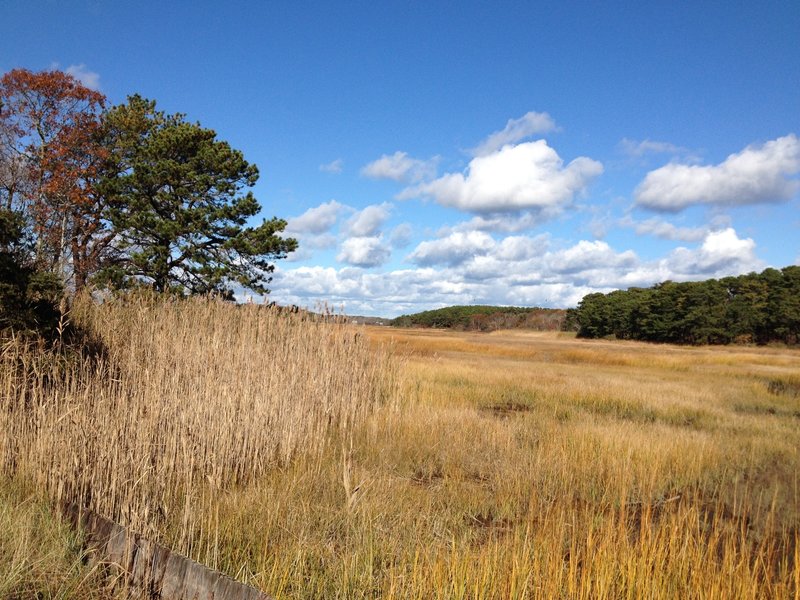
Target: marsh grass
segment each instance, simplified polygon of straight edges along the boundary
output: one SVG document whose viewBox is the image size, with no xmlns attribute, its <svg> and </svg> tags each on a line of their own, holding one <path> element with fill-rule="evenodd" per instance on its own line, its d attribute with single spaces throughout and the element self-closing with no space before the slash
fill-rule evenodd
<svg viewBox="0 0 800 600">
<path fill-rule="evenodd" d="M 0 598 L 82 598 L 100 600 L 111 597 L 104 593 L 100 574 L 86 564 L 79 534 L 71 529 L 46 498 L 19 480 L 0 479 Z"/>
<path fill-rule="evenodd" d="M 5 463 L 55 494 L 92 487 L 92 502 L 210 565 L 281 598 L 797 598 L 800 593 L 800 435 L 792 386 L 800 372 L 800 352 L 777 348 L 685 348 L 610 341 L 588 342 L 557 334 L 510 332 L 478 334 L 342 326 L 202 303 L 164 306 L 145 305 L 85 307 L 74 316 L 100 335 L 108 349 L 107 363 L 93 363 L 48 377 L 22 374 L 41 371 L 47 359 L 28 349 L 17 349 L 2 388 L 19 405 L 37 407 L 25 420 L 6 420 L 20 436 L 0 440 Z M 91 468 L 85 478 L 70 468 L 76 459 Z M 113 436 L 86 434 L 87 423 Z"/>
<path fill-rule="evenodd" d="M 23 477 L 58 502 L 78 502 L 202 562 L 215 564 L 220 551 L 210 542 L 220 534 L 215 509 L 219 496 L 242 488 L 274 469 L 289 464 L 298 453 L 317 458 L 333 439 L 350 431 L 392 393 L 392 364 L 370 348 L 365 336 L 334 319 L 284 313 L 267 307 L 249 306 L 236 307 L 212 300 L 163 301 L 142 297 L 97 306 L 85 300 L 75 305 L 70 317 L 93 334 L 104 352 L 92 356 L 49 350 L 18 339 L 8 339 L 2 349 L 0 425 L 0 466 L 8 477 Z"/>
<path fill-rule="evenodd" d="M 726 348 L 721 360 L 710 351 L 609 342 L 596 346 L 556 335 L 493 334 L 489 336 L 369 329 L 376 346 L 395 345 L 406 357 L 398 410 L 377 410 L 356 429 L 347 464 L 351 480 L 367 483 L 354 507 L 342 485 L 342 451 L 332 446 L 315 462 L 298 459 L 289 468 L 264 476 L 244 495 L 231 495 L 218 510 L 227 524 L 220 546 L 239 549 L 222 566 L 230 572 L 247 572 L 252 582 L 282 598 L 794 598 L 798 590 L 798 432 L 790 416 L 742 414 L 736 404 L 761 393 L 768 397 L 760 372 L 767 365 L 784 378 L 800 366 L 798 353 L 743 348 L 740 356 Z"/>
</svg>

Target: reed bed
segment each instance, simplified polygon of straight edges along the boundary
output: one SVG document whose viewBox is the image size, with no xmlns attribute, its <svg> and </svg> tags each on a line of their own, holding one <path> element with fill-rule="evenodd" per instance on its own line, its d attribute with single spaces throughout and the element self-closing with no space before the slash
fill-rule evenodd
<svg viewBox="0 0 800 600">
<path fill-rule="evenodd" d="M 18 339 L 9 339 L 2 348 L 0 375 L 0 466 L 7 476 L 23 478 L 58 502 L 78 502 L 190 556 L 206 561 L 217 551 L 200 541 L 216 536 L 216 520 L 210 509 L 218 496 L 245 486 L 272 469 L 287 465 L 298 454 L 317 456 L 333 440 L 346 434 L 391 393 L 392 365 L 381 355 L 373 352 L 364 336 L 332 318 L 290 313 L 255 305 L 237 307 L 212 300 L 160 301 L 140 297 L 97 305 L 84 298 L 75 305 L 69 317 L 92 336 L 93 354 L 55 352 Z"/>
</svg>

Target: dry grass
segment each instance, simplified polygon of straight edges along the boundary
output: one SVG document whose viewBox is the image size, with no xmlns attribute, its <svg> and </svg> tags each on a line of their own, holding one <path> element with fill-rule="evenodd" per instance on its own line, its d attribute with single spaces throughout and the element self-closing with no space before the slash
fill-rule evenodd
<svg viewBox="0 0 800 600">
<path fill-rule="evenodd" d="M 63 377 L 38 375 L 26 384 L 39 393 L 21 392 L 19 376 L 4 376 L 4 392 L 20 406 L 26 393 L 35 408 L 15 446 L 0 434 L 2 455 L 54 494 L 89 485 L 68 467 L 76 459 L 91 467 L 92 502 L 122 519 L 146 524 L 153 535 L 207 563 L 282 598 L 798 598 L 800 594 L 800 394 L 800 351 L 772 348 L 686 348 L 619 342 L 584 342 L 564 335 L 514 332 L 483 334 L 363 329 L 303 321 L 260 311 L 194 303 L 185 305 L 88 308 L 79 318 L 104 334 L 113 366 Z M 113 437 L 85 432 L 91 414 L 98 431 L 111 430 Z M 17 365 L 32 353 L 14 350 Z M 42 366 L 28 366 L 21 373 L 41 373 Z M 5 408 L 0 433 L 11 424 Z"/>
<path fill-rule="evenodd" d="M 80 598 L 102 600 L 109 597 L 103 591 L 99 574 L 93 569 L 85 565 L 79 537 L 39 493 L 27 488 L 18 481 L 0 480 L 0 598 Z"/>
<path fill-rule="evenodd" d="M 108 303 L 98 307 L 85 302 L 75 307 L 71 317 L 98 336 L 106 356 L 80 357 L 54 353 L 11 339 L 2 348 L 0 423 L 0 465 L 9 476 L 26 478 L 57 501 L 79 502 L 203 562 L 213 562 L 218 552 L 211 541 L 218 535 L 218 519 L 214 512 L 219 496 L 242 488 L 278 467 L 289 464 L 295 455 L 319 456 L 332 439 L 352 430 L 391 391 L 392 367 L 383 356 L 373 352 L 363 335 L 343 325 L 255 306 L 235 307 L 204 300 L 162 303 L 143 298 L 129 302 Z"/>
</svg>

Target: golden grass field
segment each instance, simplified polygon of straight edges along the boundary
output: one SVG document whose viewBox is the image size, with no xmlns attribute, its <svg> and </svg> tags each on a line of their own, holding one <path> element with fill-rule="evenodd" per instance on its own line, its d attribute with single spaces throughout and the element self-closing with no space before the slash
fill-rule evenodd
<svg viewBox="0 0 800 600">
<path fill-rule="evenodd" d="M 79 542 L 50 508 L 57 497 L 78 494 L 101 511 L 278 598 L 800 598 L 800 350 L 746 347 L 678 347 L 626 342 L 577 340 L 567 334 L 515 331 L 486 334 L 356 327 L 198 301 L 187 305 L 84 306 L 72 316 L 102 334 L 109 349 L 108 363 L 65 366 L 20 343 L 7 343 L 3 355 L 3 408 L 0 425 L 0 597 L 108 597 L 104 584 L 80 562 Z"/>
</svg>

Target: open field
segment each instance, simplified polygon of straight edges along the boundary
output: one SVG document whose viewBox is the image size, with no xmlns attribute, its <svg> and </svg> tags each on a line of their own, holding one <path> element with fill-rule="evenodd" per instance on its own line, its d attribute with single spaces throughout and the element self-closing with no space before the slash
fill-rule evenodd
<svg viewBox="0 0 800 600">
<path fill-rule="evenodd" d="M 135 460 L 112 454 L 101 442 L 90 448 L 108 461 L 130 470 L 125 477 L 104 479 L 96 472 L 92 501 L 201 561 L 283 598 L 797 598 L 800 591 L 800 350 L 736 347 L 691 348 L 604 341 L 583 341 L 555 333 L 507 332 L 480 334 L 375 327 L 362 329 L 293 320 L 272 338 L 269 361 L 248 353 L 244 324 L 231 334 L 227 313 L 196 305 L 193 313 L 147 314 L 133 322 L 130 314 L 99 313 L 81 318 L 103 323 L 111 353 L 120 352 L 118 379 L 138 382 L 132 406 L 175 410 L 180 424 L 156 433 L 160 421 L 144 411 L 145 434 L 164 441 L 156 450 L 143 439 L 128 448 Z M 75 404 L 87 381 L 105 391 L 109 373 L 100 381 L 89 377 L 56 394 L 40 381 L 40 399 L 59 397 L 70 412 L 42 419 L 37 434 L 27 433 L 28 454 L 38 448 L 37 460 L 11 474 L 6 457 L 7 489 L 59 490 L 36 470 L 62 469 L 41 441 L 58 431 L 65 438 L 59 452 L 87 446 L 65 423 L 102 416 L 120 440 L 125 436 L 110 396 L 95 414 Z M 302 391 L 278 411 L 265 391 L 251 405 L 242 400 L 267 384 L 290 394 L 290 376 L 263 374 L 270 360 L 300 379 Z M 2 502 L 40 506 L 43 493 L 0 493 Z M 157 392 L 165 387 L 176 401 L 158 405 Z M 0 553 L 25 535 L 0 537 Z M 63 597 L 82 597 L 71 583 L 62 583 Z M 8 398 L 19 382 L 6 375 L 3 385 Z M 228 380 L 241 368 L 255 369 L 260 373 Z M 151 479 L 151 470 L 177 483 L 165 485 Z M 256 453 L 255 435 L 271 449 Z M 314 360 L 327 361 L 325 370 L 314 370 Z M 189 358 L 179 358 L 179 348 L 189 347 Z M 208 367 L 215 357 L 228 363 Z M 159 505 L 147 501 L 155 490 Z M 213 411 L 204 404 L 221 401 Z"/>
<path fill-rule="evenodd" d="M 395 507 L 408 506 L 409 554 L 416 538 L 421 549 L 404 581 L 415 575 L 443 597 L 795 597 L 798 593 L 798 553 L 800 441 L 800 354 L 795 350 L 731 347 L 695 348 L 599 341 L 582 341 L 562 335 L 519 332 L 464 334 L 425 330 L 403 332 L 375 328 L 371 333 L 377 344 L 392 339 L 407 359 L 409 405 L 383 433 L 374 435 L 378 453 L 365 446 L 363 462 L 369 474 L 384 469 L 383 489 L 390 488 Z"/>
</svg>

